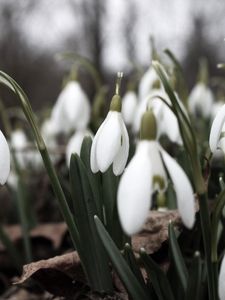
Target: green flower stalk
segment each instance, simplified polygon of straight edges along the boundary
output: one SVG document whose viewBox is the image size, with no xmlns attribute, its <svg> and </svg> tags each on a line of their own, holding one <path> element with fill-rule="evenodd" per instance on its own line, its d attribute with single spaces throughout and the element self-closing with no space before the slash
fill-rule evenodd
<svg viewBox="0 0 225 300">
<path fill-rule="evenodd" d="M 28 99 L 26 95 L 18 84 L 8 75 L 0 70 L 0 83 L 4 85 L 14 92 L 18 98 L 22 107 L 24 113 L 31 128 L 39 151 L 42 157 L 45 166 L 51 181 L 53 189 L 55 193 L 63 216 L 68 226 L 69 231 L 71 235 L 71 238 L 75 247 L 79 251 L 80 242 L 79 240 L 80 238 L 72 215 L 69 208 L 64 194 L 62 188 L 60 184 L 54 168 L 52 164 L 46 147 L 43 139 L 41 135 L 38 127 L 36 123 L 35 117 L 31 107 Z"/>
<path fill-rule="evenodd" d="M 206 190 L 206 185 L 202 174 L 200 162 L 198 155 L 198 151 L 196 138 L 193 129 L 187 116 L 182 109 L 168 81 L 166 73 L 160 63 L 155 60 L 152 64 L 160 78 L 166 92 L 171 100 L 172 106 L 171 108 L 175 114 L 177 118 L 180 130 L 184 145 L 189 157 L 192 169 L 193 180 L 198 197 L 199 201 L 202 233 L 206 258 L 207 269 L 208 279 L 209 299 L 214 300 L 216 295 L 215 276 L 213 270 L 213 265 L 211 259 L 211 225 L 208 206 L 208 200 Z"/>
</svg>

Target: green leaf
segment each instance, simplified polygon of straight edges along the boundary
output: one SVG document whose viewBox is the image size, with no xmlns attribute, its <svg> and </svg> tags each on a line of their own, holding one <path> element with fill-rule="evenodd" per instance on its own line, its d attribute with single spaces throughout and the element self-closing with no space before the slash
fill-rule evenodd
<svg viewBox="0 0 225 300">
<path fill-rule="evenodd" d="M 126 261 L 130 267 L 130 268 L 136 277 L 137 279 L 143 287 L 144 288 L 146 287 L 144 279 L 142 275 L 141 271 L 134 254 L 130 245 L 131 244 L 126 243 L 124 248 L 123 255 Z"/>
<path fill-rule="evenodd" d="M 102 174 L 102 180 L 103 198 L 105 217 L 105 223 L 107 230 L 114 241 L 119 248 L 122 249 L 125 241 L 128 241 L 123 232 L 120 223 L 118 215 L 117 206 L 117 191 L 119 179 L 119 177 L 114 175 L 112 168 L 111 166 L 106 172 Z"/>
<path fill-rule="evenodd" d="M 212 252 L 211 251 L 212 261 L 215 262 L 216 262 L 218 258 L 217 257 L 217 245 L 218 231 L 219 223 L 223 210 L 225 203 L 225 188 L 219 195 L 216 200 L 216 204 L 212 214 L 212 240 L 211 238 Z"/>
<path fill-rule="evenodd" d="M 150 295 L 147 295 L 145 290 L 144 290 L 126 262 L 122 256 L 120 252 L 111 238 L 100 220 L 96 215 L 94 218 L 97 230 L 100 238 L 112 262 L 112 263 L 120 278 L 124 284 L 129 294 L 132 298 L 134 300 L 151 300 Z"/>
<path fill-rule="evenodd" d="M 161 269 L 151 258 L 145 251 L 142 247 L 140 250 L 140 256 L 142 261 L 151 281 L 155 291 L 157 295 L 160 300 L 175 300 L 170 284 L 165 274 Z"/>
<path fill-rule="evenodd" d="M 177 86 L 178 90 L 178 94 L 181 95 L 185 102 L 184 104 L 186 105 L 188 103 L 186 103 L 188 96 L 188 89 L 186 83 L 186 82 L 181 64 L 179 62 L 173 53 L 169 49 L 165 49 L 164 52 L 166 53 L 173 63 L 175 68 L 176 74 Z"/>
<path fill-rule="evenodd" d="M 197 153 L 197 146 L 195 136 L 189 120 L 180 105 L 177 98 L 170 85 L 165 71 L 160 63 L 155 61 L 152 64 L 158 75 L 164 87 L 164 88 L 170 99 L 173 107 L 174 112 L 177 118 L 180 131 L 184 145 L 188 152 L 189 153 L 193 153 L 193 155 Z"/>
<path fill-rule="evenodd" d="M 200 299 L 200 295 L 201 279 L 201 262 L 200 255 L 197 251 L 190 267 L 188 279 L 187 292 L 186 290 L 185 300 L 196 300 Z"/>
<path fill-rule="evenodd" d="M 183 258 L 179 247 L 172 223 L 170 223 L 168 228 L 169 232 L 169 242 L 172 258 L 174 264 L 181 284 L 184 291 L 186 291 L 187 288 L 188 272 Z"/>
<path fill-rule="evenodd" d="M 77 154 L 72 154 L 70 164 L 70 178 L 71 188 L 74 210 L 75 221 L 80 235 L 80 243 L 82 251 L 81 256 L 90 283 L 93 289 L 106 292 L 112 292 L 112 281 L 109 267 L 108 258 L 97 233 L 94 221 L 94 216 L 97 212 L 91 188 L 89 182 L 87 172 L 84 164 Z"/>
<path fill-rule="evenodd" d="M 84 164 L 86 168 L 89 181 L 93 196 L 93 200 L 95 201 L 95 205 L 97 210 L 97 214 L 102 221 L 103 219 L 103 209 L 101 185 L 101 177 L 100 173 L 93 174 L 91 170 L 90 163 L 90 157 L 92 142 L 92 138 L 90 137 L 85 137 L 82 144 L 81 148 L 80 157 Z"/>
</svg>

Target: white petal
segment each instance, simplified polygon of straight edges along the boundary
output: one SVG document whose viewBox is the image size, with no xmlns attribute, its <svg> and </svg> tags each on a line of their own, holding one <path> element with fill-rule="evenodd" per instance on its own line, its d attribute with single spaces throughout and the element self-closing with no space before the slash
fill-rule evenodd
<svg viewBox="0 0 225 300">
<path fill-rule="evenodd" d="M 95 173 L 99 171 L 99 168 L 97 163 L 96 154 L 96 148 L 99 135 L 100 135 L 105 123 L 107 122 L 111 113 L 112 112 L 109 112 L 105 119 L 102 123 L 95 135 L 93 139 L 93 141 L 91 147 L 91 156 L 90 160 L 91 168 L 92 172 Z"/>
<path fill-rule="evenodd" d="M 118 189 L 117 199 L 118 205 L 118 212 L 121 224 L 124 231 L 127 235 L 132 235 L 140 231 L 147 218 L 149 210 L 151 206 L 151 172 L 149 156 L 148 141 L 141 141 L 137 149 L 136 153 L 126 168 L 124 173 L 121 178 Z"/>
<path fill-rule="evenodd" d="M 99 167 L 97 163 L 97 159 L 96 154 L 97 143 L 99 136 L 100 136 L 103 129 L 105 125 L 108 121 L 110 117 L 111 113 L 111 111 L 110 110 L 105 119 L 99 128 L 97 132 L 94 137 L 92 144 L 91 151 L 90 163 L 92 172 L 95 173 L 99 171 Z"/>
<path fill-rule="evenodd" d="M 224 255 L 222 262 L 219 275 L 218 284 L 218 289 L 219 299 L 221 300 L 225 300 L 225 257 Z"/>
<path fill-rule="evenodd" d="M 194 195 L 192 187 L 190 182 L 187 176 L 183 170 L 177 162 L 165 151 L 161 148 L 161 152 L 164 162 L 172 180 L 174 187 L 175 193 L 176 193 L 178 209 L 181 216 L 183 222 L 186 227 L 190 229 L 193 227 L 195 219 L 195 212 Z"/>
<path fill-rule="evenodd" d="M 141 120 L 143 114 L 150 105 L 151 101 L 155 101 L 151 99 L 151 98 L 158 95 L 161 95 L 162 91 L 158 89 L 154 89 L 149 92 L 146 97 L 140 99 L 140 101 L 137 106 L 136 111 L 133 122 L 133 128 L 134 132 L 138 132 L 140 128 Z M 160 99 L 156 105 L 161 105 L 161 101 Z M 166 93 L 162 94 L 165 95 L 165 94 Z"/>
<path fill-rule="evenodd" d="M 181 137 L 178 123 L 177 119 L 175 115 L 168 107 L 164 107 L 164 112 L 163 116 L 162 129 L 163 133 L 165 133 L 169 138 L 172 142 L 183 145 L 182 144 L 182 140 Z M 165 103 L 164 106 L 166 106 Z"/>
<path fill-rule="evenodd" d="M 88 130 L 83 130 L 81 131 L 77 131 L 70 139 L 66 148 L 66 159 L 68 167 L 70 163 L 70 158 L 72 153 L 78 153 L 76 154 L 80 155 L 81 148 L 84 137 L 89 136 L 93 136 L 91 132 Z"/>
<path fill-rule="evenodd" d="M 72 82 L 67 83 L 66 87 L 62 91 L 59 96 L 53 109 L 51 117 L 55 123 L 55 127 L 58 132 L 64 132 L 66 133 L 73 129 L 81 129 L 85 128 L 88 122 L 90 117 L 90 105 L 87 97 L 85 93 L 82 89 L 79 83 L 75 81 L 70 81 Z"/>
<path fill-rule="evenodd" d="M 124 121 L 126 124 L 131 125 L 134 119 L 135 112 L 137 105 L 137 97 L 135 92 L 131 91 L 130 91 L 126 93 L 122 100 L 122 113 Z"/>
<path fill-rule="evenodd" d="M 150 67 L 144 74 L 141 79 L 140 81 L 139 88 L 139 99 L 142 100 L 142 99 L 147 97 L 151 91 L 153 83 L 157 80 L 158 80 L 158 77 L 154 68 Z"/>
<path fill-rule="evenodd" d="M 190 111 L 194 114 L 195 114 L 199 111 L 204 117 L 209 117 L 211 112 L 212 107 L 214 100 L 213 95 L 211 91 L 204 83 L 200 82 L 201 83 L 197 83 L 190 93 L 188 101 Z"/>
<path fill-rule="evenodd" d="M 157 141 L 149 141 L 149 151 L 151 167 L 152 177 L 156 176 L 161 178 L 164 181 L 165 187 L 162 189 L 165 190 L 167 186 L 167 177 L 163 164 L 160 154 L 159 149 L 159 145 Z M 161 190 L 161 188 L 157 182 L 154 182 L 153 184 L 153 188 L 156 190 Z"/>
<path fill-rule="evenodd" d="M 120 175 L 123 171 L 125 167 L 128 158 L 129 152 L 129 137 L 124 123 L 122 119 L 122 117 L 120 117 L 121 121 L 120 120 L 122 132 L 122 144 L 119 151 L 116 156 L 113 163 L 113 171 L 115 175 Z"/>
<path fill-rule="evenodd" d="M 113 161 L 117 154 L 121 145 L 122 136 L 122 132 L 119 117 L 120 119 L 121 113 L 115 112 L 116 111 L 111 111 L 111 113 L 109 117 L 102 127 L 101 134 L 99 134 L 97 141 L 96 150 L 96 154 L 97 164 L 99 168 L 99 169 L 102 173 L 106 171 L 113 162 Z"/>
<path fill-rule="evenodd" d="M 225 121 L 225 106 L 224 104 L 217 114 L 212 124 L 210 134 L 209 141 L 209 145 L 212 152 L 214 152 L 217 148 L 221 132 L 223 126 Z"/>
<path fill-rule="evenodd" d="M 2 132 L 0 130 L 0 184 L 2 184 L 3 185 L 6 181 L 9 175 L 10 169 L 10 153 L 8 144 Z"/>
<path fill-rule="evenodd" d="M 220 110 L 224 104 L 224 101 L 223 100 L 219 100 L 219 101 L 213 103 L 210 115 L 211 119 L 211 121 L 213 121 L 217 114 Z"/>
</svg>

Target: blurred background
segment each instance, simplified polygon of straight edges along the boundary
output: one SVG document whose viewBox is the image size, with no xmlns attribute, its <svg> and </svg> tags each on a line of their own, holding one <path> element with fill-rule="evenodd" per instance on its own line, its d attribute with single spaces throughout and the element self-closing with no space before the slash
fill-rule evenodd
<svg viewBox="0 0 225 300">
<path fill-rule="evenodd" d="M 71 51 L 88 58 L 96 65 L 104 82 L 111 82 L 115 77 L 115 72 L 121 70 L 128 76 L 132 69 L 138 67 L 147 68 L 150 63 L 151 55 L 149 37 L 153 36 L 159 53 L 169 47 L 180 61 L 184 69 L 189 88 L 191 88 L 196 80 L 199 58 L 204 57 L 208 58 L 210 74 L 215 76 L 219 72 L 216 67 L 217 63 L 225 61 L 225 50 L 224 35 L 225 21 L 224 17 L 225 9 L 225 2 L 221 0 L 214 1 L 194 0 L 185 1 L 175 0 L 166 1 L 162 0 L 110 0 L 106 1 L 100 0 L 41 0 L 37 1 L 25 0 L 0 0 L 0 68 L 12 76 L 26 91 L 35 109 L 40 109 L 54 102 L 62 86 L 62 80 L 68 71 L 70 66 L 67 62 L 57 59 L 56 54 L 65 51 Z M 89 83 L 87 76 L 83 76 L 82 83 L 90 95 L 93 88 Z M 11 105 L 10 100 L 7 96 L 7 105 Z"/>
</svg>

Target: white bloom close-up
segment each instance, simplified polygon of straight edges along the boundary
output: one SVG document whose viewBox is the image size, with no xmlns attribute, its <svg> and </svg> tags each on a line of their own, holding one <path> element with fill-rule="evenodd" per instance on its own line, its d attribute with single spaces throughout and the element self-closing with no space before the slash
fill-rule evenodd
<svg viewBox="0 0 225 300">
<path fill-rule="evenodd" d="M 166 93 L 162 90 L 155 89 L 151 92 L 148 97 L 142 100 L 138 107 L 137 112 L 136 112 L 133 125 L 134 125 L 134 132 L 138 132 L 140 128 L 142 115 L 146 110 L 146 108 L 151 108 L 154 113 L 156 118 L 158 131 L 157 135 L 158 139 L 163 134 L 167 135 L 170 140 L 175 143 L 182 145 L 182 141 L 178 123 L 177 119 L 175 115 L 171 110 L 158 96 L 164 98 L 167 103 L 171 106 L 171 102 Z M 181 101 L 178 102 L 182 105 Z M 186 109 L 182 106 L 183 110 Z"/>
<path fill-rule="evenodd" d="M 224 256 L 222 261 L 220 270 L 219 274 L 218 283 L 218 289 L 219 299 L 221 300 L 225 300 L 225 256 Z"/>
<path fill-rule="evenodd" d="M 13 148 L 15 152 L 15 156 L 19 165 L 20 168 L 25 169 L 28 167 L 31 167 L 35 169 L 39 169 L 43 166 L 41 156 L 35 145 L 33 143 L 29 142 L 23 130 L 19 129 L 17 129 L 12 132 L 11 139 L 11 145 Z"/>
<path fill-rule="evenodd" d="M 217 114 L 224 104 L 225 104 L 223 100 L 219 100 L 219 101 L 214 102 L 211 109 L 211 113 L 210 116 L 211 122 L 213 121 Z"/>
<path fill-rule="evenodd" d="M 214 101 L 214 97 L 212 91 L 208 88 L 206 84 L 202 82 L 200 82 L 195 85 L 190 94 L 188 100 L 188 104 L 190 112 L 194 115 L 197 115 L 199 112 L 203 117 L 207 118 L 210 117 L 212 108 Z"/>
<path fill-rule="evenodd" d="M 13 131 L 11 135 L 11 145 L 14 151 L 15 151 L 15 155 L 20 167 L 22 168 L 26 168 L 28 159 L 27 154 L 29 151 L 29 149 L 28 149 L 30 145 L 26 136 L 23 130 L 21 129 L 17 129 Z"/>
<path fill-rule="evenodd" d="M 51 148 L 53 148 L 57 146 L 56 135 L 57 137 L 57 131 L 54 127 L 55 124 L 50 117 L 43 122 L 41 129 L 41 133 L 46 145 Z"/>
<path fill-rule="evenodd" d="M 120 175 L 123 171 L 125 167 L 128 158 L 129 150 L 129 139 L 128 135 L 127 130 L 123 121 L 121 112 L 113 111 L 109 111 L 108 115 L 99 128 L 93 140 L 91 151 L 91 167 L 93 174 L 100 170 L 103 174 L 113 163 L 113 171 L 115 175 Z"/>
<path fill-rule="evenodd" d="M 135 92 L 133 91 L 128 91 L 124 96 L 122 100 L 122 113 L 125 124 L 130 125 L 133 123 L 136 109 L 138 100 L 137 101 L 137 96 Z"/>
<path fill-rule="evenodd" d="M 8 144 L 1 130 L 0 132 L 0 183 L 2 186 L 6 182 L 9 175 L 10 169 L 10 153 Z"/>
<path fill-rule="evenodd" d="M 225 136 L 223 136 L 223 134 L 225 131 L 225 103 L 217 113 L 215 118 L 213 121 L 210 132 L 209 141 L 209 145 L 212 152 L 215 152 L 217 148 L 221 149 L 225 154 Z"/>
<path fill-rule="evenodd" d="M 177 206 L 183 222 L 186 227 L 191 229 L 193 227 L 195 218 L 194 197 L 193 190 L 188 178 L 183 170 L 176 161 L 159 146 L 158 142 L 154 141 L 140 141 L 137 147 L 136 153 L 125 170 L 120 182 L 118 190 L 118 209 L 119 215 L 123 229 L 128 235 L 132 235 L 140 231 L 147 218 L 149 210 L 151 206 L 151 198 L 154 190 L 165 189 L 167 184 L 167 177 L 162 162 L 159 162 L 158 158 L 161 153 L 163 161 L 170 176 L 173 184 L 177 199 Z M 159 185 L 162 181 L 164 187 Z M 161 178 L 158 183 L 157 178 Z"/>
<path fill-rule="evenodd" d="M 77 129 L 77 130 L 86 128 L 87 125 L 90 119 L 90 104 L 88 100 L 87 96 L 83 90 L 78 82 L 74 81 L 70 81 L 65 87 L 60 94 L 53 108 L 51 115 L 51 121 L 54 126 L 54 130 L 59 133 L 67 133 L 72 130 Z"/>
<path fill-rule="evenodd" d="M 70 163 L 70 158 L 73 153 L 80 155 L 81 148 L 83 140 L 86 136 L 93 138 L 93 133 L 92 135 L 91 131 L 86 129 L 87 130 L 81 130 L 74 133 L 70 139 L 67 145 L 66 150 L 66 160 L 68 167 Z"/>
<path fill-rule="evenodd" d="M 151 197 L 155 191 L 165 192 L 168 182 L 166 170 L 168 172 L 172 182 L 176 196 L 178 210 L 185 226 L 190 229 L 193 227 L 195 219 L 195 203 L 193 190 L 190 182 L 184 171 L 180 166 L 160 145 L 155 139 L 153 134 L 149 134 L 150 138 L 146 137 L 148 133 L 146 130 L 146 126 L 144 126 L 145 133 L 144 134 L 137 146 L 136 153 L 126 168 L 121 178 L 118 189 L 117 199 L 118 213 L 122 227 L 126 234 L 132 235 L 140 231 L 146 220 L 151 204 Z M 153 124 L 151 121 L 149 124 Z"/>
<path fill-rule="evenodd" d="M 153 67 L 150 66 L 146 72 L 145 72 L 140 81 L 139 85 L 138 96 L 140 101 L 147 97 L 152 90 L 155 82 L 158 81 L 158 76 L 156 73 L 156 72 Z"/>
</svg>

